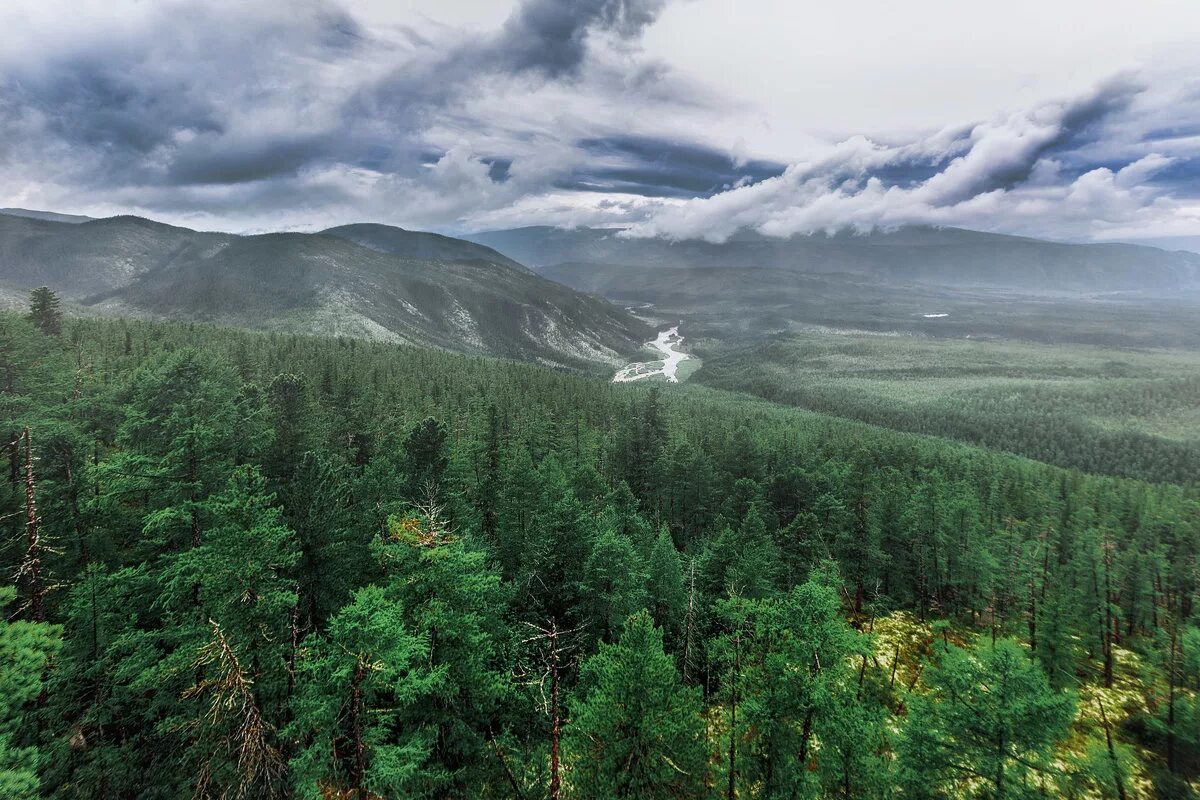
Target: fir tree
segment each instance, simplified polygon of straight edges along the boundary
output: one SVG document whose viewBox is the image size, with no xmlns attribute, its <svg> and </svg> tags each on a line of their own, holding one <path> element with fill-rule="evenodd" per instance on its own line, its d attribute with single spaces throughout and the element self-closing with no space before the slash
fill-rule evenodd
<svg viewBox="0 0 1200 800">
<path fill-rule="evenodd" d="M 14 800 L 31 800 L 40 796 L 38 774 L 42 759 L 37 747 L 17 744 L 14 737 L 21 721 L 23 707 L 34 700 L 42 690 L 42 677 L 47 664 L 60 647 L 59 628 L 42 623 L 22 621 L 8 622 L 0 618 L 0 796 Z M 15 591 L 6 587 L 0 587 L 0 609 L 15 599 Z"/>
</svg>

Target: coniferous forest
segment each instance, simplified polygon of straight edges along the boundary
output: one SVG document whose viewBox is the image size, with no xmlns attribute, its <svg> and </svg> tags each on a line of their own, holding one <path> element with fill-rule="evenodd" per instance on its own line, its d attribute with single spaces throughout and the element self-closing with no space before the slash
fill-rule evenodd
<svg viewBox="0 0 1200 800">
<path fill-rule="evenodd" d="M 1200 496 L 1194 486 L 1097 477 L 962 444 L 899 433 L 700 387 L 630 387 L 515 363 L 356 340 L 242 332 L 190 324 L 63 319 L 47 296 L 27 315 L 0 315 L 4 481 L 0 650 L 0 796 L 7 798 L 672 798 L 1188 798 L 1200 773 L 1200 627 L 1194 605 L 1200 579 Z"/>
</svg>

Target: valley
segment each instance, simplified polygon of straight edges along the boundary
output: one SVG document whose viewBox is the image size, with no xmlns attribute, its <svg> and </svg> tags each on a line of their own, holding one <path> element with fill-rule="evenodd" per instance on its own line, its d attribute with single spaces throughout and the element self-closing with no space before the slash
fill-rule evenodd
<svg viewBox="0 0 1200 800">
<path fill-rule="evenodd" d="M 1200 1 L 1163 0 L 978 3 L 800 3 L 775 0 L 217 0 L 2 0 L 0 37 L 0 800 L 1200 800 L 1200 47 Z"/>
<path fill-rule="evenodd" d="M 607 702 L 588 681 L 596 669 L 632 669 L 619 691 L 641 693 L 644 663 L 656 664 L 665 690 L 693 700 L 675 716 L 695 779 L 669 776 L 680 798 L 712 798 L 702 780 L 740 785 L 738 796 L 758 797 L 751 758 L 726 768 L 730 740 L 766 748 L 772 728 L 744 721 L 750 713 L 800 732 L 809 713 L 825 748 L 857 748 L 860 734 L 882 743 L 850 766 L 819 755 L 782 773 L 811 797 L 900 785 L 924 762 L 912 745 L 960 701 L 958 670 L 976 687 L 1018 668 L 1022 702 L 1053 709 L 1045 745 L 1012 767 L 1043 775 L 1049 797 L 1106 797 L 1117 780 L 1146 797 L 1179 780 L 1161 756 L 1170 735 L 1190 757 L 1200 753 L 1168 720 L 1200 709 L 1193 666 L 1163 667 L 1162 635 L 1200 636 L 1166 612 L 1194 583 L 1200 500 L 1200 344 L 1189 286 L 1171 293 L 1050 291 L 895 282 L 873 275 L 750 267 L 631 267 L 573 263 L 532 272 L 511 256 L 457 238 L 374 225 L 343 226 L 318 234 L 213 235 L 139 220 L 0 219 L 0 288 L 22 309 L 21 289 L 42 278 L 70 288 L 61 316 L 44 291 L 28 316 L 0 313 L 0 368 L 10 379 L 8 424 L 29 450 L 7 453 L 15 474 L 37 475 L 38 526 L 56 533 L 44 564 L 73 583 L 60 590 L 26 579 L 5 603 L 46 606 L 70 641 L 37 716 L 47 750 L 72 752 L 41 771 L 46 785 L 89 784 L 109 752 L 131 747 L 162 771 L 176 749 L 200 760 L 206 751 L 173 723 L 143 742 L 138 732 L 160 724 L 145 695 L 184 720 L 200 719 L 195 697 L 217 690 L 192 676 L 223 641 L 228 660 L 250 652 L 262 694 L 270 741 L 296 735 L 291 780 L 342 774 L 326 725 L 351 689 L 330 690 L 329 674 L 353 675 L 357 664 L 408 664 L 403 686 L 422 700 L 402 706 L 380 691 L 371 701 L 414 728 L 452 724 L 471 770 L 448 778 L 449 757 L 418 747 L 395 786 L 502 797 L 539 797 L 559 720 L 565 774 L 594 769 L 584 703 Z M 529 644 L 560 635 L 583 659 L 560 672 L 573 714 L 549 712 L 519 676 L 555 655 Z M 111 702 L 75 691 L 76 680 L 104 680 L 133 709 L 73 752 L 73 730 Z M 6 495 L 4 562 L 31 564 L 25 485 L 17 478 Z M 199 603 L 213 616 L 208 627 L 161 614 Z M 142 773 L 105 766 L 105 781 L 132 791 Z M 413 657 L 372 647 L 410 630 Z M 793 691 L 811 712 L 795 715 L 772 698 Z M 947 742 L 970 748 L 969 727 L 942 727 Z M 447 710 L 437 698 L 458 692 L 463 705 Z M 249 779 L 216 766 L 228 787 Z M 863 714 L 840 740 L 845 713 Z M 1102 743 L 1121 755 L 1115 772 Z"/>
</svg>

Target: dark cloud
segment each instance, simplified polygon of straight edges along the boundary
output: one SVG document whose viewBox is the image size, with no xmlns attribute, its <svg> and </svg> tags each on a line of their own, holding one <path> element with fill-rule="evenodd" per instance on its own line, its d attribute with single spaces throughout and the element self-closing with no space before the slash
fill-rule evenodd
<svg viewBox="0 0 1200 800">
<path fill-rule="evenodd" d="M 582 139 L 576 144 L 589 157 L 584 166 L 573 171 L 555 184 L 561 188 L 628 193 L 648 197 L 665 197 L 684 198 L 709 195 L 739 185 L 743 185 L 783 174 L 786 164 L 754 159 L 740 164 L 728 153 L 698 144 L 640 136 L 611 136 Z"/>
<path fill-rule="evenodd" d="M 170 164 L 164 176 L 167 183 L 182 184 L 235 184 L 285 176 L 293 176 L 302 168 L 332 154 L 333 140 L 328 134 L 311 136 L 266 138 L 243 142 L 232 142 L 218 136 L 205 137 L 180 150 Z"/>
<path fill-rule="evenodd" d="M 375 42 L 345 10 L 331 2 L 312 0 L 268 20 L 249 13 L 242 19 L 233 3 L 215 7 L 172 5 L 117 39 L 85 39 L 75 50 L 42 53 L 35 62 L 9 64 L 0 77 L 2 128 L 16 129 L 15 115 L 40 120 L 40 134 L 77 159 L 77 180 L 90 186 L 217 185 L 286 178 L 306 169 L 335 164 L 407 174 L 445 154 L 422 149 L 418 140 L 421 129 L 479 80 L 530 72 L 548 80 L 576 75 L 585 57 L 589 37 L 598 33 L 633 39 L 656 18 L 666 0 L 526 0 L 497 32 L 436 49 L 418 38 L 407 53 L 394 53 L 383 43 Z M 359 57 L 376 61 L 399 58 L 403 62 L 379 82 L 354 72 Z M 507 177 L 511 159 L 502 152 L 486 159 L 497 181 Z"/>
<path fill-rule="evenodd" d="M 286 7 L 233 0 L 129 2 L 101 26 L 38 39 L 17 37 L 0 51 L 0 183 L 11 192 L 4 205 L 44 205 L 95 213 L 97 205 L 257 225 L 372 219 L 447 229 L 544 221 L 641 223 L 640 232 L 673 237 L 722 236 L 747 228 L 775 234 L 920 221 L 1058 234 L 1055 225 L 1080 227 L 1083 220 L 1171 220 L 1180 199 L 1200 196 L 1200 84 L 1120 77 L 1078 97 L 920 136 L 851 137 L 834 145 L 805 144 L 795 164 L 743 157 L 744 146 L 722 141 L 733 100 L 717 100 L 638 52 L 641 34 L 660 17 L 669 0 L 525 0 L 492 32 L 467 32 L 438 27 L 367 30 L 336 0 L 295 0 Z"/>
<path fill-rule="evenodd" d="M 39 140 L 28 142 L 32 149 L 52 145 L 76 162 L 77 180 L 95 186 L 239 183 L 294 172 L 307 163 L 329 154 L 330 129 L 314 131 L 298 123 L 311 99 L 328 107 L 334 105 L 320 98 L 311 63 L 337 63 L 358 47 L 361 35 L 352 19 L 332 6 L 316 5 L 303 13 L 243 29 L 219 9 L 194 8 L 177 18 L 167 11 L 152 16 L 146 26 L 126 32 L 124 38 L 82 40 L 75 51 L 45 53 L 39 61 L 7 66 L 0 82 L 13 116 L 40 121 Z M 0 126 L 12 129 L 18 122 L 0 118 Z"/>
<path fill-rule="evenodd" d="M 611 33 L 623 39 L 637 38 L 647 26 L 654 22 L 666 4 L 666 0 L 527 0 L 515 10 L 496 37 L 482 51 L 487 59 L 516 71 L 537 70 L 551 77 L 575 74 L 584 60 L 588 36 L 598 32 Z"/>
</svg>

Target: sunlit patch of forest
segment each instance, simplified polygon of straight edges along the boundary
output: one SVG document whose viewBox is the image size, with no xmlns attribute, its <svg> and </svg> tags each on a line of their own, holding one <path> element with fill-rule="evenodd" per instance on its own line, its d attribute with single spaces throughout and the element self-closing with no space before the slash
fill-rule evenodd
<svg viewBox="0 0 1200 800">
<path fill-rule="evenodd" d="M 1182 483 L 1200 481 L 1200 353 L 1186 350 L 1110 348 L 1086 345 L 1052 345 L 1000 340 L 938 339 L 921 336 L 859 333 L 817 332 L 779 336 L 768 342 L 718 349 L 715 355 L 706 353 L 703 369 L 693 379 L 713 387 L 748 392 L 770 400 L 905 431 L 956 439 L 1094 473 Z"/>
<path fill-rule="evenodd" d="M 1200 497 L 1194 488 L 1091 475 L 978 448 L 703 389 L 627 386 L 506 362 L 362 341 L 245 333 L 194 325 L 0 317 L 4 473 L 0 562 L 15 584 L 0 597 L 0 784 L 6 797 L 615 798 L 1188 797 L 1200 773 L 1200 629 L 1193 624 L 1200 543 Z M 1037 394 L 1046 360 L 1009 379 Z M 1150 358 L 1124 366 L 1137 381 L 1154 372 Z M 863 364 L 836 348 L 820 358 Z M 945 396 L 925 389 L 918 409 Z M 983 390 L 961 374 L 963 395 Z"/>
</svg>

